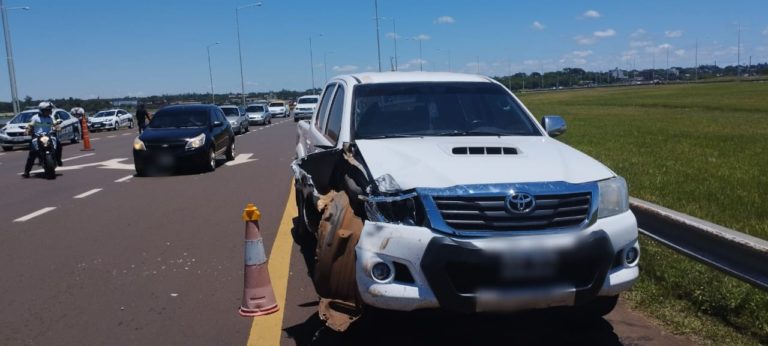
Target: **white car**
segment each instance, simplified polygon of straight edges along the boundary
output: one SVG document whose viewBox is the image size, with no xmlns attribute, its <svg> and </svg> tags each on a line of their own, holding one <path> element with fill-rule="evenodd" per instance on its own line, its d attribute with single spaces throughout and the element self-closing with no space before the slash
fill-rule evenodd
<svg viewBox="0 0 768 346">
<path fill-rule="evenodd" d="M 584 315 L 603 316 L 615 307 L 619 293 L 630 288 L 638 277 L 639 251 L 637 222 L 629 207 L 626 181 L 596 160 L 554 138 L 567 130 L 560 116 L 545 116 L 540 123 L 511 92 L 494 80 L 484 76 L 448 73 L 390 72 L 340 76 L 327 83 L 312 121 L 300 121 L 293 168 L 299 212 L 296 237 L 315 236 L 318 241 L 314 283 L 322 299 L 346 302 L 347 308 L 368 305 L 384 309 L 406 311 L 435 308 L 464 312 L 512 311 L 570 305 Z M 321 315 L 327 315 L 328 304 L 320 303 Z"/>
<path fill-rule="evenodd" d="M 134 124 L 134 118 L 132 114 L 122 109 L 112 109 L 98 112 L 92 116 L 88 117 L 88 126 L 90 131 L 105 130 L 112 130 L 117 131 L 121 127 L 133 128 Z"/>
<path fill-rule="evenodd" d="M 317 106 L 319 102 L 319 95 L 305 95 L 298 98 L 296 105 L 293 111 L 294 122 L 304 119 L 310 119 L 315 111 Z"/>
<path fill-rule="evenodd" d="M 21 112 L 14 117 L 4 126 L 0 130 L 0 144 L 5 152 L 12 150 L 16 147 L 28 147 L 31 140 L 31 136 L 25 135 L 25 131 L 33 116 L 40 112 L 35 109 Z M 55 120 L 61 120 L 60 129 L 58 135 L 61 142 L 68 140 L 72 143 L 77 143 L 81 137 L 81 133 L 80 121 L 63 109 L 54 109 L 52 114 Z"/>
<path fill-rule="evenodd" d="M 288 106 L 285 102 L 279 101 L 275 102 L 271 102 L 268 107 L 269 107 L 269 110 L 273 117 L 283 117 L 288 116 Z"/>
</svg>

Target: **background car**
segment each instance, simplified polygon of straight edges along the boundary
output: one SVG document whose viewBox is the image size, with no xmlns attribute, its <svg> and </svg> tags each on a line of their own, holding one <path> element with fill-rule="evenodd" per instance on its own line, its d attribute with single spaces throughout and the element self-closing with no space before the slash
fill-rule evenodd
<svg viewBox="0 0 768 346">
<path fill-rule="evenodd" d="M 134 124 L 134 118 L 132 114 L 122 109 L 113 109 L 101 111 L 90 117 L 88 117 L 88 126 L 90 131 L 103 130 L 105 129 L 118 131 L 120 127 L 126 126 L 129 128 L 133 128 Z"/>
<path fill-rule="evenodd" d="M 272 115 L 267 106 L 263 104 L 251 104 L 246 107 L 245 111 L 248 118 L 250 124 L 271 124 Z"/>
<path fill-rule="evenodd" d="M 236 134 L 240 134 L 249 131 L 249 121 L 243 109 L 237 106 L 231 105 L 223 105 L 219 107 L 224 113 L 231 126 Z"/>
<path fill-rule="evenodd" d="M 319 101 L 319 95 L 306 95 L 299 98 L 293 112 L 294 121 L 297 122 L 303 119 L 310 119 L 312 116 L 316 108 Z"/>
<path fill-rule="evenodd" d="M 269 104 L 269 110 L 273 117 L 283 117 L 288 116 L 288 107 L 286 103 L 287 102 L 279 101 L 274 101 Z"/>
<path fill-rule="evenodd" d="M 214 105 L 199 105 L 186 105 L 170 106 L 157 111 L 141 135 L 134 140 L 133 147 L 134 164 L 137 174 L 141 176 L 160 171 L 171 170 L 182 167 L 190 167 L 200 169 L 204 171 L 213 171 L 216 167 L 216 158 L 224 154 L 227 160 L 233 160 L 235 153 L 235 135 L 229 122 L 220 108 Z"/>
<path fill-rule="evenodd" d="M 32 117 L 40 112 L 36 109 L 23 111 L 14 117 L 4 126 L 0 130 L 0 144 L 5 152 L 18 147 L 28 147 L 32 137 L 24 134 L 25 130 Z M 80 140 L 81 129 L 79 120 L 71 115 L 66 111 L 62 109 L 54 109 L 52 114 L 55 120 L 60 120 L 62 121 L 58 135 L 61 142 L 68 140 L 72 143 L 76 143 Z"/>
</svg>

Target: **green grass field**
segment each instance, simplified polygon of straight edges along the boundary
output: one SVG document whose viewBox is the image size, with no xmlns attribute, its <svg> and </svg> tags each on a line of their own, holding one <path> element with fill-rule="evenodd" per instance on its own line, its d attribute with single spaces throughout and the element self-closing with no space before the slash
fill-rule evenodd
<svg viewBox="0 0 768 346">
<path fill-rule="evenodd" d="M 561 114 L 568 123 L 568 131 L 561 140 L 596 158 L 627 179 L 631 195 L 768 240 L 768 163 L 768 83 L 764 82 L 724 83 L 608 88 L 521 94 L 520 98 L 538 118 L 546 114 Z M 641 262 L 641 279 L 634 290 L 625 296 L 637 307 L 654 315 L 675 331 L 690 335 L 699 341 L 715 344 L 768 343 L 768 294 L 691 261 L 648 241 L 643 241 L 644 253 Z"/>
</svg>

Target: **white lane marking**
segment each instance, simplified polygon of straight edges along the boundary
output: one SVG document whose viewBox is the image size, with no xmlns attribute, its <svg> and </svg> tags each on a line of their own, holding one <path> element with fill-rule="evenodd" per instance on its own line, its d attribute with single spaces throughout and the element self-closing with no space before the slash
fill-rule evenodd
<svg viewBox="0 0 768 346">
<path fill-rule="evenodd" d="M 44 214 L 53 210 L 57 208 L 55 207 L 47 207 L 19 218 L 16 219 L 12 222 L 25 222 L 31 219 Z"/>
<path fill-rule="evenodd" d="M 73 198 L 78 199 L 84 198 L 96 193 L 102 190 L 101 188 L 96 188 L 81 194 L 73 197 Z"/>
<path fill-rule="evenodd" d="M 130 133 L 126 133 L 122 134 L 124 136 L 128 136 L 132 134 Z"/>
<path fill-rule="evenodd" d="M 107 136 L 107 138 L 114 138 L 117 136 L 115 135 L 109 135 L 111 136 Z"/>
<path fill-rule="evenodd" d="M 85 154 L 68 158 L 61 160 L 64 162 L 65 162 L 81 158 L 85 157 L 92 156 L 95 154 L 93 153 L 88 153 L 90 154 Z"/>
<path fill-rule="evenodd" d="M 91 138 L 90 141 L 94 141 L 99 140 L 102 138 Z"/>
<path fill-rule="evenodd" d="M 88 167 L 96 167 L 104 169 L 134 170 L 135 166 L 131 164 L 122 163 L 122 161 L 129 160 L 126 158 L 117 158 L 100 162 L 83 164 L 79 165 L 69 165 L 57 168 L 57 171 L 63 171 L 76 170 Z M 32 173 L 38 173 L 43 172 L 43 169 L 39 169 L 31 172 Z M 23 173 L 17 173 L 20 175 Z"/>
<path fill-rule="evenodd" d="M 129 180 L 135 176 L 132 175 L 131 175 L 115 180 L 114 182 L 118 183 L 127 181 L 128 180 Z"/>
<path fill-rule="evenodd" d="M 0 157 L 1 156 L 5 155 L 5 153 L 0 153 Z"/>
<path fill-rule="evenodd" d="M 250 157 L 254 155 L 251 153 L 243 153 L 245 154 L 240 154 L 236 156 L 234 160 L 225 163 L 225 165 L 229 166 L 233 166 L 258 160 L 259 159 L 250 159 Z"/>
</svg>

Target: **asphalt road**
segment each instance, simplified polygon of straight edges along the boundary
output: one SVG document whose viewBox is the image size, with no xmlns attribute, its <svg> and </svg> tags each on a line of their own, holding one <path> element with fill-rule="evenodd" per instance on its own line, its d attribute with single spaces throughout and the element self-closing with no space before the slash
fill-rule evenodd
<svg viewBox="0 0 768 346">
<path fill-rule="evenodd" d="M 250 133 L 236 137 L 238 160 L 221 166 L 213 173 L 144 178 L 134 177 L 130 148 L 136 130 L 97 133 L 92 136 L 93 152 L 80 152 L 81 144 L 64 146 L 65 167 L 59 168 L 56 181 L 20 178 L 27 152 L 22 150 L 0 153 L 0 345 L 102 345 L 106 344 L 155 345 L 345 345 L 499 344 L 688 345 L 687 340 L 667 334 L 648 319 L 621 305 L 605 319 L 573 320 L 562 314 L 547 312 L 506 315 L 464 316 L 433 312 L 403 313 L 376 313 L 360 320 L 344 336 L 328 331 L 317 318 L 317 299 L 305 265 L 313 250 L 309 244 L 296 245 L 290 235 L 295 212 L 289 167 L 296 139 L 293 120 L 276 120 L 272 126 L 252 126 Z M 261 228 L 270 258 L 270 273 L 281 310 L 275 314 L 254 319 L 241 317 L 236 313 L 242 296 L 243 234 L 242 208 L 248 203 L 255 203 L 262 212 Z"/>
</svg>

